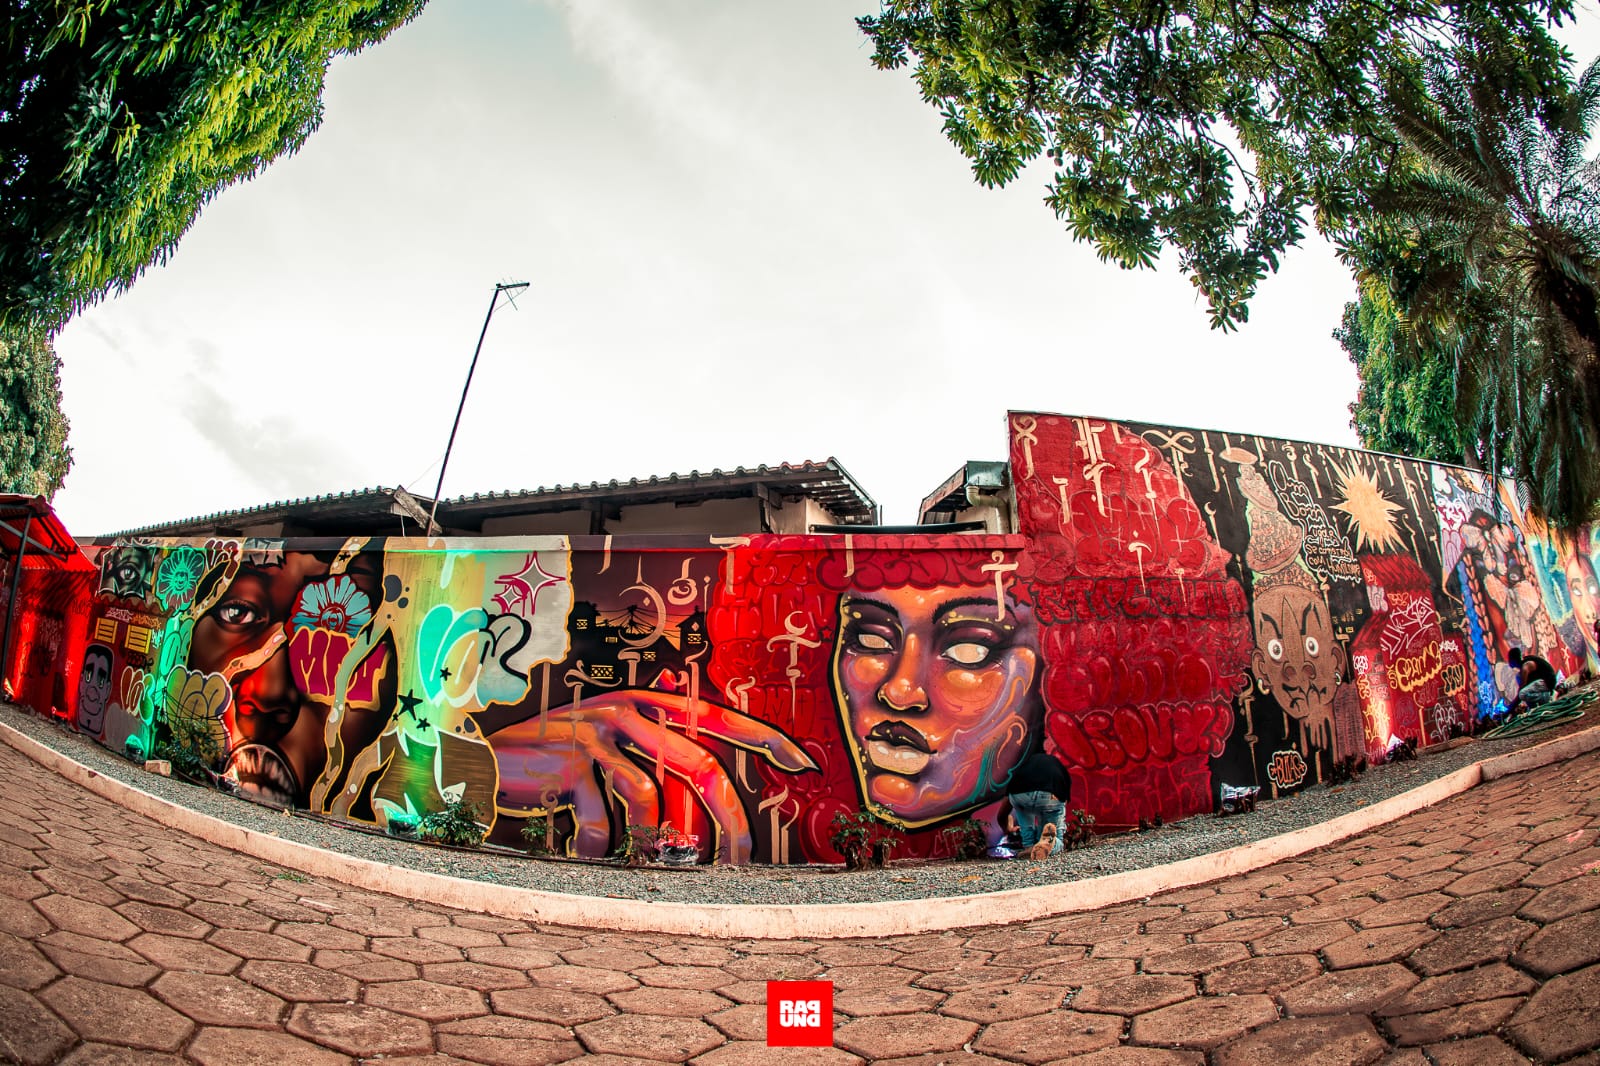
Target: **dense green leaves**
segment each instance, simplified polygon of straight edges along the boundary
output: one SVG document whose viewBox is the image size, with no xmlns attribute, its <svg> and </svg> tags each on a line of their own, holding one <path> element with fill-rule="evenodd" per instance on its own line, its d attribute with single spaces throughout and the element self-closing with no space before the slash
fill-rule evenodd
<svg viewBox="0 0 1600 1066">
<path fill-rule="evenodd" d="M 44 331 L 0 327 L 0 491 L 51 497 L 60 488 L 72 462 L 71 451 L 66 445 L 68 422 L 60 408 L 60 363 Z"/>
<path fill-rule="evenodd" d="M 1595 518 L 1600 497 L 1600 184 L 1583 151 L 1600 115 L 1600 62 L 1590 67 L 1575 84 L 1536 102 L 1495 80 L 1479 53 L 1462 51 L 1429 59 L 1424 93 L 1399 102 L 1392 117 L 1415 163 L 1375 199 L 1381 214 L 1349 253 L 1369 287 L 1380 284 L 1391 299 L 1418 365 L 1447 358 L 1453 370 L 1457 419 L 1464 436 L 1490 441 L 1497 453 L 1490 466 L 1511 472 L 1530 487 L 1534 507 L 1556 526 L 1571 528 Z"/>
<path fill-rule="evenodd" d="M 0 0 L 5 29 L 0 37 L 0 322 L 55 326 L 111 289 L 125 287 L 149 264 L 165 260 L 207 200 L 231 183 L 255 175 L 274 159 L 299 147 L 320 122 L 323 81 L 330 59 L 374 43 L 418 13 L 426 0 L 73 0 Z"/>
<path fill-rule="evenodd" d="M 1454 364 L 1448 354 L 1435 349 L 1419 349 L 1405 334 L 1385 290 L 1378 288 L 1345 306 L 1342 324 L 1333 334 L 1356 365 L 1360 381 L 1357 398 L 1350 406 L 1352 425 L 1364 447 L 1383 452 L 1478 466 L 1488 463 L 1476 440 L 1464 448 L 1457 420 Z"/>
<path fill-rule="evenodd" d="M 1547 18 L 1570 15 L 1570 0 L 1440 3 L 1429 0 L 917 0 L 882 0 L 880 14 L 858 20 L 883 70 L 911 65 L 924 98 L 943 114 L 946 134 L 985 185 L 1004 184 L 1041 156 L 1057 168 L 1045 200 L 1077 238 L 1093 243 L 1101 257 L 1128 268 L 1152 266 L 1169 247 L 1210 304 L 1213 325 L 1229 329 L 1245 319 L 1256 285 L 1303 236 L 1306 216 L 1337 241 L 1349 235 L 1401 146 L 1384 105 L 1388 92 L 1419 91 L 1420 52 L 1427 41 L 1469 42 L 1494 59 L 1507 90 L 1531 99 L 1545 96 L 1563 80 L 1564 54 L 1547 31 Z"/>
</svg>

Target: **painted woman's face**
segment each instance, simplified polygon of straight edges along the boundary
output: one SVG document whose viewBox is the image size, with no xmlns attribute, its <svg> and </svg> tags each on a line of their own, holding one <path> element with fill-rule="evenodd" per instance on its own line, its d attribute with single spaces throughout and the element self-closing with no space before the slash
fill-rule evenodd
<svg viewBox="0 0 1600 1066">
<path fill-rule="evenodd" d="M 1600 586 L 1593 565 L 1587 557 L 1578 554 L 1566 564 L 1565 572 L 1574 618 L 1578 623 L 1591 652 L 1595 650 L 1593 643 L 1596 637 L 1594 629 L 1596 620 L 1600 613 Z"/>
<path fill-rule="evenodd" d="M 1041 727 L 1043 709 L 1038 690 L 1040 667 L 1032 609 L 1005 596 L 998 611 L 994 587 L 963 586 L 924 590 L 901 588 L 842 595 L 834 659 L 835 683 L 860 784 L 866 800 L 906 826 L 919 826 L 972 809 L 999 795 Z"/>
</svg>

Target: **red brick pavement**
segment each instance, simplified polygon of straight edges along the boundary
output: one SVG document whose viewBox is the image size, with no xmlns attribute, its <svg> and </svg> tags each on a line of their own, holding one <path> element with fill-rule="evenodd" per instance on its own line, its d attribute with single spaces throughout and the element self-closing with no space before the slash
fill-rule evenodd
<svg viewBox="0 0 1600 1066">
<path fill-rule="evenodd" d="M 0 801 L 0 1057 L 24 1063 L 346 1064 L 364 1056 L 394 1063 L 745 1062 L 1047 1063 L 1071 1057 L 1087 1066 L 1251 1066 L 1269 1060 L 1332 1066 L 1390 1061 L 1400 1066 L 1493 1066 L 1527 1061 L 1600 1063 L 1600 753 L 1500 780 L 1345 843 L 1240 877 L 1104 910 L 1012 926 L 863 941 L 724 941 L 541 926 L 420 904 L 302 875 L 182 837 L 54 777 L 11 749 L 0 747 L 6 794 Z M 779 1050 L 764 1047 L 765 980 L 816 978 L 834 981 L 836 1048 Z"/>
</svg>

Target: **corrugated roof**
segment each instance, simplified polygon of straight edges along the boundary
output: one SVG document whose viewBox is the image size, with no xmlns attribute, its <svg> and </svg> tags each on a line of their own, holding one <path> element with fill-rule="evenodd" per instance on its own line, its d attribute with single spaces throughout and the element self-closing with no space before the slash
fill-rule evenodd
<svg viewBox="0 0 1600 1066">
<path fill-rule="evenodd" d="M 726 490 L 761 484 L 785 494 L 812 497 L 845 521 L 872 522 L 878 517 L 878 504 L 834 457 L 825 460 L 720 469 L 634 478 L 468 494 L 441 500 L 438 513 L 439 524 L 448 526 L 451 519 L 516 509 L 529 503 L 549 504 L 619 495 L 669 499 L 695 490 Z M 160 523 L 124 530 L 109 536 L 163 535 L 186 532 L 193 527 L 242 526 L 274 517 L 315 513 L 322 515 L 389 512 L 400 489 L 378 486 L 350 491 L 282 500 L 236 510 L 214 512 L 172 522 Z M 427 508 L 432 498 L 407 494 L 408 500 Z"/>
</svg>

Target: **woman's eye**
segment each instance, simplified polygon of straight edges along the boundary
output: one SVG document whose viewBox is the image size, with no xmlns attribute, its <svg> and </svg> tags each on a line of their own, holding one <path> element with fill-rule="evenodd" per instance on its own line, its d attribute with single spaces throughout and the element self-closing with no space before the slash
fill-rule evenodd
<svg viewBox="0 0 1600 1066">
<path fill-rule="evenodd" d="M 984 664 L 989 658 L 992 650 L 988 645 L 972 642 L 962 642 L 949 646 L 944 653 L 946 658 L 958 664 L 966 666 L 975 666 Z"/>
<path fill-rule="evenodd" d="M 1268 644 L 1266 649 L 1269 657 L 1275 661 L 1281 661 L 1283 656 L 1284 650 L 1282 641 L 1278 639 L 1272 639 Z"/>
<path fill-rule="evenodd" d="M 242 626 L 253 624 L 261 619 L 261 614 L 255 605 L 242 601 L 228 601 L 218 607 L 216 614 L 219 621 L 226 625 Z"/>
<path fill-rule="evenodd" d="M 855 635 L 854 642 L 859 649 L 871 652 L 881 652 L 891 650 L 893 645 L 887 638 L 879 634 L 870 632 L 859 632 Z"/>
<path fill-rule="evenodd" d="M 1309 656 L 1317 656 L 1320 646 L 1315 637 L 1307 636 L 1305 642 L 1306 651 Z"/>
</svg>

